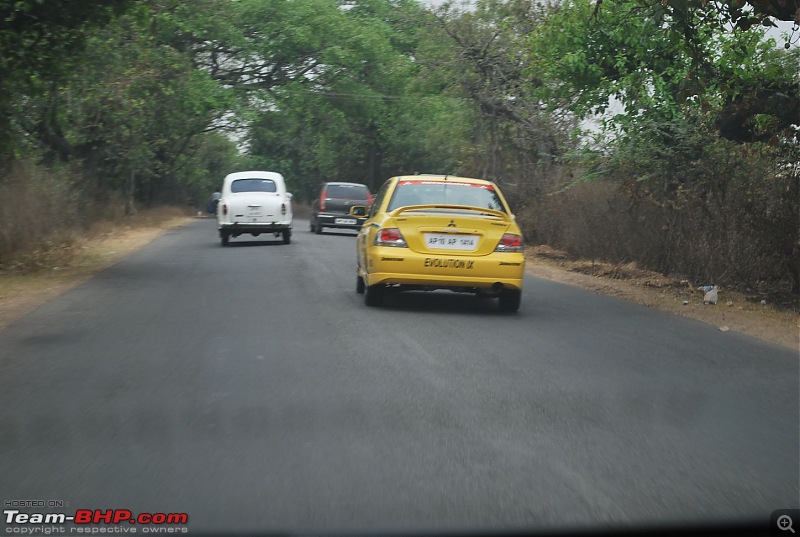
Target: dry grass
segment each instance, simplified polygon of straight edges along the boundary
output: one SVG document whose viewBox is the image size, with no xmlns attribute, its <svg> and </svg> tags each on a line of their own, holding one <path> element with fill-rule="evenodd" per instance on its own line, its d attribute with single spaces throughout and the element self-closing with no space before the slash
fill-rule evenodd
<svg viewBox="0 0 800 537">
<path fill-rule="evenodd" d="M 84 263 L 89 250 L 93 250 L 97 240 L 108 239 L 134 229 L 168 228 L 188 217 L 184 210 L 174 207 L 159 207 L 141 211 L 131 217 L 97 221 L 84 233 L 74 230 L 65 230 L 60 233 L 52 235 L 31 247 L 22 249 L 8 255 L 0 265 L 0 276 L 19 275 L 30 275 L 43 271 L 56 271 L 73 268 Z"/>
<path fill-rule="evenodd" d="M 47 170 L 27 162 L 16 162 L 12 170 L 0 177 L 0 199 L 4 200 L 0 214 L 0 263 L 8 265 L 10 253 L 15 253 L 15 262 L 26 265 L 28 269 L 35 269 L 38 263 L 37 258 L 43 256 L 45 249 L 50 257 L 41 261 L 44 265 L 55 262 L 64 254 L 60 247 L 73 239 L 71 230 L 81 228 L 83 215 L 90 211 L 84 206 L 86 200 L 78 195 L 75 176 L 66 168 Z M 30 245 L 41 245 L 42 251 L 34 254 Z"/>
<path fill-rule="evenodd" d="M 530 198 L 530 202 L 517 216 L 524 234 L 531 244 L 547 244 L 563 249 L 576 258 L 603 260 L 612 263 L 613 270 L 620 270 L 619 263 L 635 261 L 638 265 L 663 274 L 681 274 L 698 279 L 698 283 L 712 283 L 745 292 L 749 289 L 771 290 L 773 301 L 779 301 L 800 283 L 800 249 L 797 220 L 798 178 L 782 177 L 773 184 L 763 181 L 763 174 L 740 172 L 734 180 L 723 173 L 706 169 L 697 181 L 675 186 L 671 176 L 659 181 L 638 182 L 626 177 L 596 180 L 577 184 L 565 190 Z"/>
<path fill-rule="evenodd" d="M 147 244 L 165 231 L 185 224 L 191 220 L 182 208 L 163 207 L 141 211 L 132 217 L 115 221 L 96 222 L 85 235 L 71 234 L 68 239 L 58 243 L 51 241 L 29 250 L 17 253 L 5 263 L 0 271 L 0 329 L 45 302 L 87 279 L 93 274 L 112 265 L 127 255 Z"/>
</svg>

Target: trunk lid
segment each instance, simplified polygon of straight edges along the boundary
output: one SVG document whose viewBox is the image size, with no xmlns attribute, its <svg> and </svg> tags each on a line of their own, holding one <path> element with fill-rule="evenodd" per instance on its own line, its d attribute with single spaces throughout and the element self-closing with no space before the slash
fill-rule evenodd
<svg viewBox="0 0 800 537">
<path fill-rule="evenodd" d="M 427 208 L 404 207 L 393 212 L 392 223 L 388 222 L 383 227 L 397 227 L 402 234 L 408 247 L 415 252 L 427 254 L 470 256 L 483 256 L 493 253 L 504 234 L 508 232 L 513 222 L 505 213 L 483 209 L 453 209 L 439 206 Z"/>
<path fill-rule="evenodd" d="M 242 192 L 240 193 L 231 193 L 228 202 L 228 208 L 231 222 L 261 223 L 270 223 L 281 220 L 283 217 L 281 210 L 281 206 L 283 202 L 283 196 L 277 192 Z"/>
</svg>

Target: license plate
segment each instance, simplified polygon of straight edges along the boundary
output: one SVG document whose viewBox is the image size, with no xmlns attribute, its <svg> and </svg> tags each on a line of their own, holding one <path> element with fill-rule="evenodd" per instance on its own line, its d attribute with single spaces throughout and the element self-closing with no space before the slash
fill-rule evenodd
<svg viewBox="0 0 800 537">
<path fill-rule="evenodd" d="M 456 250 L 467 251 L 473 251 L 477 248 L 479 236 L 473 235 L 455 234 L 433 233 L 425 233 L 424 235 L 427 247 L 431 249 Z"/>
<path fill-rule="evenodd" d="M 353 225 L 357 224 L 357 220 L 355 219 L 343 218 L 336 218 L 335 220 L 335 224 L 349 225 Z"/>
</svg>

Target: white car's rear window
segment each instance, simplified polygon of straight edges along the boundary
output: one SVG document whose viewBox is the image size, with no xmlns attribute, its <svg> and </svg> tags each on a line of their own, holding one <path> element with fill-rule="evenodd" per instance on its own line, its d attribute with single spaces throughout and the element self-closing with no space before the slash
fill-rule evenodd
<svg viewBox="0 0 800 537">
<path fill-rule="evenodd" d="M 234 180 L 231 184 L 231 192 L 235 193 L 244 192 L 277 192 L 277 185 L 273 180 L 267 179 L 258 179 L 255 178 L 251 179 L 240 179 Z"/>
</svg>

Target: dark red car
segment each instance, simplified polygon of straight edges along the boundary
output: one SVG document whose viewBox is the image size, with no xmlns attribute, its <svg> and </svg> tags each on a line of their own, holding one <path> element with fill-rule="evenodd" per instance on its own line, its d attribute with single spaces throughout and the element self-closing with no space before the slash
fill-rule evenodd
<svg viewBox="0 0 800 537">
<path fill-rule="evenodd" d="M 371 207 L 373 199 L 368 187 L 364 184 L 344 182 L 327 182 L 322 185 L 318 196 L 311 205 L 310 231 L 320 234 L 324 228 L 337 228 L 358 230 L 366 219 L 366 215 L 358 217 L 351 214 L 351 208 L 355 206 L 362 206 Z"/>
</svg>

